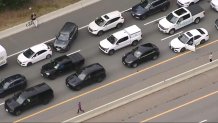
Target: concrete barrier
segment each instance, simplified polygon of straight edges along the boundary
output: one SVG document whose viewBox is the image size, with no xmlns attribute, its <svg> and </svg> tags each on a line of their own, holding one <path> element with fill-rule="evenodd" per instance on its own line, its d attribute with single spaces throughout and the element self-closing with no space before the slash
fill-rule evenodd
<svg viewBox="0 0 218 123">
<path fill-rule="evenodd" d="M 111 110 L 124 105 L 131 102 L 148 95 L 165 88 L 183 81 L 197 75 L 215 68 L 218 67 L 218 60 L 215 60 L 215 61 L 208 63 L 205 64 L 190 70 L 180 74 L 173 77 L 160 82 L 153 85 L 140 90 L 136 92 L 130 94 L 124 97 L 118 99 L 106 104 L 89 111 L 86 112 L 82 114 L 67 120 L 62 122 L 81 122 L 85 121 L 89 119 L 97 116 Z"/>
</svg>

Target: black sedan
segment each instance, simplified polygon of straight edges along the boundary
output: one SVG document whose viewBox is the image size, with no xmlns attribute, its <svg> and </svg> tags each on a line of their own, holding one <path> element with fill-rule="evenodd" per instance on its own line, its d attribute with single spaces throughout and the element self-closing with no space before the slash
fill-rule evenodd
<svg viewBox="0 0 218 123">
<path fill-rule="evenodd" d="M 159 50 L 159 48 L 155 45 L 151 43 L 145 43 L 147 44 L 143 44 L 135 48 L 134 49 L 123 56 L 122 59 L 123 64 L 129 67 L 133 67 L 134 68 L 138 66 L 140 64 L 149 60 L 153 60 L 157 59 L 160 53 Z"/>
<path fill-rule="evenodd" d="M 5 97 L 7 95 L 17 91 L 22 90 L 26 88 L 27 82 L 26 78 L 23 75 L 17 74 L 6 78 L 0 82 L 0 98 Z"/>
</svg>

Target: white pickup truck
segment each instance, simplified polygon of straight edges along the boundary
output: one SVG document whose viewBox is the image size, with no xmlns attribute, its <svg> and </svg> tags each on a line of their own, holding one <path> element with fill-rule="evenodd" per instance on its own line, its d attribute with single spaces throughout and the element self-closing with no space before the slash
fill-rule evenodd
<svg viewBox="0 0 218 123">
<path fill-rule="evenodd" d="M 192 5 L 186 8 L 184 7 L 180 7 L 182 8 L 177 9 L 172 12 L 167 16 L 159 21 L 158 27 L 160 31 L 165 32 L 163 33 L 174 34 L 175 32 L 175 31 L 181 28 L 191 24 L 191 23 L 195 23 L 195 24 L 199 23 L 201 19 L 205 16 L 205 12 L 199 5 L 195 4 L 196 5 Z"/>
<path fill-rule="evenodd" d="M 0 45 L 0 67 L 7 64 L 7 55 L 6 51 L 4 47 Z"/>
<path fill-rule="evenodd" d="M 131 26 L 126 28 L 111 35 L 107 38 L 101 41 L 100 42 L 99 46 L 100 50 L 101 50 L 105 53 L 111 55 L 113 55 L 115 52 L 117 50 L 127 46 L 130 45 L 136 46 L 138 43 L 142 38 L 142 33 L 140 28 L 135 25 L 133 25 Z"/>
</svg>

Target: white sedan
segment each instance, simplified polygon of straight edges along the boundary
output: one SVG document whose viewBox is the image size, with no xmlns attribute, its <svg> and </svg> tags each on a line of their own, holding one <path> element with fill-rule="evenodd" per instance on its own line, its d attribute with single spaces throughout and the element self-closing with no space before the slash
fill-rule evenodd
<svg viewBox="0 0 218 123">
<path fill-rule="evenodd" d="M 209 37 L 208 32 L 207 30 L 203 28 L 198 28 L 200 29 L 193 29 L 189 31 L 186 32 L 178 37 L 174 39 L 169 43 L 170 49 L 177 53 L 178 52 L 183 52 L 187 49 L 192 50 L 192 48 L 200 44 L 202 44 L 206 42 L 207 40 L 208 42 Z"/>
<path fill-rule="evenodd" d="M 196 3 L 200 1 L 201 0 L 177 0 L 177 4 L 180 6 L 185 7 L 187 7 Z"/>
<path fill-rule="evenodd" d="M 26 50 L 18 56 L 17 61 L 21 66 L 28 66 L 32 65 L 32 64 L 42 60 L 44 59 L 48 59 L 51 58 L 52 54 L 52 52 L 51 48 L 47 45 L 42 43 L 43 44 L 39 44 L 29 48 L 29 49 Z"/>
<path fill-rule="evenodd" d="M 122 13 L 118 11 L 115 11 L 111 12 L 95 19 L 95 21 L 91 22 L 88 27 L 88 31 L 93 34 L 96 35 L 100 36 L 101 35 L 106 31 L 113 28 L 119 28 L 123 25 L 124 21 L 124 19 L 121 14 Z"/>
<path fill-rule="evenodd" d="M 210 4 L 212 8 L 216 10 L 218 13 L 218 0 L 211 0 Z"/>
</svg>

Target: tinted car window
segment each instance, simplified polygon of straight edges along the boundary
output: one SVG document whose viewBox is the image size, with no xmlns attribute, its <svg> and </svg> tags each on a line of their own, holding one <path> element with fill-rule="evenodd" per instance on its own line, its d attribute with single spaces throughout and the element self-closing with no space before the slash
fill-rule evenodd
<svg viewBox="0 0 218 123">
<path fill-rule="evenodd" d="M 24 52 L 23 55 L 28 58 L 31 58 L 29 57 L 33 56 L 34 53 L 30 48 Z"/>
<path fill-rule="evenodd" d="M 128 36 L 127 36 L 123 38 L 118 41 L 117 44 L 121 43 L 127 40 L 128 38 Z"/>
<path fill-rule="evenodd" d="M 59 33 L 58 37 L 56 38 L 59 40 L 68 40 L 69 38 L 69 33 Z"/>
<path fill-rule="evenodd" d="M 186 14 L 188 15 L 183 16 L 183 20 L 187 20 L 186 19 L 190 18 L 190 14 Z"/>
<path fill-rule="evenodd" d="M 40 55 L 45 52 L 46 52 L 46 50 L 42 50 L 38 52 L 38 55 Z"/>
</svg>

